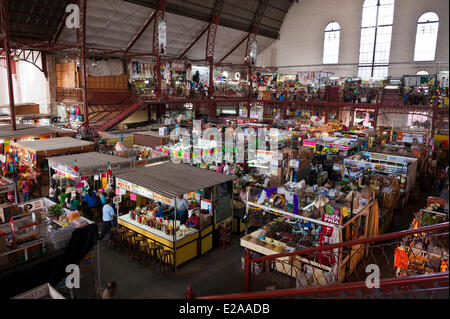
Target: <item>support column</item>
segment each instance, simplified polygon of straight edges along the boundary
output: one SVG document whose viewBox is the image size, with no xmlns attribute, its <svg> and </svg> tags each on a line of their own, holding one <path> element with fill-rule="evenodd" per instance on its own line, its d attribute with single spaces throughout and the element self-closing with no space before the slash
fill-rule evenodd
<svg viewBox="0 0 450 319">
<path fill-rule="evenodd" d="M 325 108 L 325 119 L 324 124 L 327 124 L 328 123 L 329 115 L 329 105 L 327 104 Z"/>
<path fill-rule="evenodd" d="M 12 74 L 11 55 L 8 40 L 9 29 L 8 10 L 8 0 L 2 0 L 1 2 L 0 13 L 1 33 L 3 40 L 3 49 L 6 54 L 6 60 L 7 78 L 9 98 L 10 109 L 11 125 L 12 130 L 15 131 L 16 129 L 15 103 L 14 100 L 14 89 L 13 85 Z"/>
<path fill-rule="evenodd" d="M 213 74 L 214 68 L 214 63 L 212 59 L 210 59 L 209 62 L 209 90 L 208 94 L 209 104 L 209 117 L 212 118 L 216 118 L 217 112 L 214 103 L 214 96 L 213 98 L 214 90 Z"/>
<path fill-rule="evenodd" d="M 208 89 L 209 109 L 209 118 L 216 118 L 217 114 L 217 106 L 214 102 L 214 62 L 215 42 L 218 25 L 220 15 L 224 2 L 223 0 L 216 0 L 214 5 L 213 12 L 211 19 L 211 23 L 209 25 L 206 44 L 205 57 L 209 63 L 209 85 Z"/>
<path fill-rule="evenodd" d="M 80 66 L 82 77 L 82 90 L 83 104 L 84 124 L 85 132 L 88 133 L 89 121 L 89 109 L 88 105 L 87 82 L 86 59 L 86 14 L 87 0 L 79 0 L 78 4 L 80 8 L 80 12 L 81 28 L 77 30 L 77 42 L 80 47 Z"/>
<path fill-rule="evenodd" d="M 432 111 L 433 113 L 432 117 L 431 134 L 431 138 L 433 138 L 435 134 L 437 118 L 438 113 L 438 109 L 437 94 L 435 94 L 436 97 L 434 102 L 433 105 Z"/>
<path fill-rule="evenodd" d="M 247 118 L 250 118 L 251 108 L 250 101 L 252 97 L 251 98 L 252 86 L 252 69 L 250 64 L 248 64 L 248 79 L 247 84 L 248 82 L 247 102 Z"/>
<path fill-rule="evenodd" d="M 161 84 L 162 79 L 161 78 L 161 67 L 160 56 L 158 53 L 158 55 L 156 58 L 156 67 L 157 83 L 156 96 L 157 98 L 161 98 L 162 97 Z"/>
<path fill-rule="evenodd" d="M 158 0 L 158 7 L 157 7 L 154 21 L 153 40 L 153 46 L 152 50 L 154 54 L 157 54 L 156 58 L 157 62 L 156 66 L 157 82 L 157 88 L 156 92 L 157 98 L 162 98 L 161 87 L 161 63 L 159 43 L 159 36 L 158 25 L 159 21 L 164 19 L 165 8 L 166 4 L 166 0 Z"/>
</svg>

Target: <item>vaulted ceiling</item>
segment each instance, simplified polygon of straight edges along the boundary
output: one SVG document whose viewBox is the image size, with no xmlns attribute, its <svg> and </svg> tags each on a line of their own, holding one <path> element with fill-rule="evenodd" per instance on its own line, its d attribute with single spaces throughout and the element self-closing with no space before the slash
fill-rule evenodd
<svg viewBox="0 0 450 319">
<path fill-rule="evenodd" d="M 232 48 L 242 40 L 251 30 L 257 14 L 261 14 L 258 18 L 259 26 L 257 38 L 258 44 L 258 51 L 261 52 L 279 37 L 278 33 L 284 18 L 294 0 L 224 0 L 220 13 L 219 24 L 217 31 L 214 61 L 218 61 Z M 127 47 L 132 39 L 136 35 L 157 6 L 157 0 L 88 0 L 86 41 L 89 48 L 111 50 L 121 50 Z M 39 41 L 51 41 L 57 34 L 65 13 L 65 9 L 70 0 L 9 0 L 9 12 L 10 38 L 15 39 L 25 39 Z M 188 46 L 211 20 L 216 0 L 167 0 L 165 17 L 167 28 L 167 56 L 177 56 Z M 153 31 L 153 22 L 129 51 L 135 53 L 143 53 L 152 51 Z M 204 59 L 205 53 L 207 31 L 188 52 L 185 57 L 192 59 Z M 68 29 L 64 27 L 58 39 L 58 44 L 73 44 L 76 40 L 76 29 Z M 245 52 L 245 40 L 223 63 L 243 63 Z M 258 9 L 262 3 L 265 9 L 262 13 Z"/>
</svg>

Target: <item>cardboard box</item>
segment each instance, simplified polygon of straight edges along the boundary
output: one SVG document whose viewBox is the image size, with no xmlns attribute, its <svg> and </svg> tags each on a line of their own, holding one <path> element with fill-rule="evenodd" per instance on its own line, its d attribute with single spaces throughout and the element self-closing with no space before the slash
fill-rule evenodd
<svg viewBox="0 0 450 319">
<path fill-rule="evenodd" d="M 199 223 L 200 229 L 203 229 L 207 227 L 212 224 L 212 213 L 204 214 L 199 212 Z"/>
</svg>

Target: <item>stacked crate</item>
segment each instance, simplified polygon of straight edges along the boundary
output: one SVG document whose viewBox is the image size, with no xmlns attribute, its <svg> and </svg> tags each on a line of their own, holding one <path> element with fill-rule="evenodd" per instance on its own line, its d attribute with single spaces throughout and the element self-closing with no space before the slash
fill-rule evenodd
<svg viewBox="0 0 450 319">
<path fill-rule="evenodd" d="M 224 223 L 219 226 L 219 248 L 222 249 L 226 249 L 230 247 L 231 241 L 232 227 L 232 223 L 230 222 L 226 223 Z"/>
</svg>

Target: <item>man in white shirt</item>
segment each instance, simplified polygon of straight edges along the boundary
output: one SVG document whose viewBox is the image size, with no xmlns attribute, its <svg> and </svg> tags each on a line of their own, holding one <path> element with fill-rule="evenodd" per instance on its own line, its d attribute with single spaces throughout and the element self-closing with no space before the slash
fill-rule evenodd
<svg viewBox="0 0 450 319">
<path fill-rule="evenodd" d="M 171 219 L 175 219 L 180 221 L 181 224 L 185 224 L 188 218 L 187 212 L 189 208 L 189 205 L 185 198 L 181 195 L 176 198 L 176 211 L 172 212 L 170 216 Z"/>
<path fill-rule="evenodd" d="M 113 219 L 114 221 L 115 212 L 112 206 L 111 205 L 111 201 L 110 197 L 107 197 L 106 202 L 106 203 L 103 207 L 102 211 L 103 215 L 102 218 L 103 222 L 102 233 L 100 240 L 103 240 L 106 234 L 110 232 L 112 225 Z"/>
<path fill-rule="evenodd" d="M 231 173 L 231 168 L 228 163 L 225 163 L 225 165 L 223 169 L 223 173 L 226 175 L 230 175 Z"/>
<path fill-rule="evenodd" d="M 52 201 L 57 202 L 59 201 L 55 198 L 56 192 L 56 188 L 54 184 L 52 183 L 49 188 L 49 197 Z"/>
</svg>

